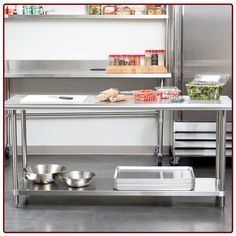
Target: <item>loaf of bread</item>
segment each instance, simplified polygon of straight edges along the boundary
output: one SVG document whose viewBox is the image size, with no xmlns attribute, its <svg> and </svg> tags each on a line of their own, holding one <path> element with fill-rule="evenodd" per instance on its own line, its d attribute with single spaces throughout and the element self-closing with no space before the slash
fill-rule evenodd
<svg viewBox="0 0 236 236">
<path fill-rule="evenodd" d="M 100 94 L 96 96 L 96 99 L 101 102 L 104 101 L 108 101 L 109 99 L 109 97 L 104 94 Z"/>
<path fill-rule="evenodd" d="M 119 90 L 112 88 L 109 89 L 101 92 L 99 93 L 102 94 L 103 94 L 109 98 L 113 96 L 115 96 L 119 94 L 120 93 Z"/>
<path fill-rule="evenodd" d="M 128 96 L 121 94 L 120 95 L 120 91 L 116 89 L 112 88 L 105 90 L 101 92 L 100 93 L 100 94 L 96 96 L 96 99 L 101 102 L 108 101 L 113 102 L 117 102 L 124 101 L 128 100 Z"/>
<path fill-rule="evenodd" d="M 128 96 L 122 94 L 118 94 L 120 95 L 113 96 L 108 99 L 112 102 L 116 102 L 127 101 L 128 100 Z"/>
</svg>

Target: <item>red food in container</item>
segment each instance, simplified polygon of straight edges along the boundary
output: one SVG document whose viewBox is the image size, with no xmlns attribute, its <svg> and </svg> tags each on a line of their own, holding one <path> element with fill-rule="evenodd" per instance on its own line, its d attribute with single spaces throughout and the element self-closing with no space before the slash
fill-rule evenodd
<svg viewBox="0 0 236 236">
<path fill-rule="evenodd" d="M 147 89 L 143 89 L 145 90 L 138 90 L 133 92 L 134 98 L 135 98 L 135 102 L 153 102 L 157 101 L 158 95 L 156 91 Z"/>
<path fill-rule="evenodd" d="M 169 98 L 179 97 L 181 93 L 181 89 L 180 91 L 177 87 L 171 87 L 165 86 L 167 87 L 156 87 L 156 90 L 159 97 L 160 95 L 160 99 L 171 99 Z"/>
</svg>

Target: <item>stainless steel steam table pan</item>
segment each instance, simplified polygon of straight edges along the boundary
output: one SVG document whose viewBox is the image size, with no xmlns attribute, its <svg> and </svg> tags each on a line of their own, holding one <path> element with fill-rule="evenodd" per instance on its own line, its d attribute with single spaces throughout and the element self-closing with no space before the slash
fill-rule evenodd
<svg viewBox="0 0 236 236">
<path fill-rule="evenodd" d="M 144 166 L 118 166 L 115 171 L 114 178 L 114 189 L 119 190 L 145 190 L 149 191 L 154 190 L 174 190 L 172 191 L 184 190 L 189 191 L 194 189 L 195 185 L 195 178 L 194 173 L 192 167 L 185 166 L 177 167 L 166 167 Z"/>
</svg>

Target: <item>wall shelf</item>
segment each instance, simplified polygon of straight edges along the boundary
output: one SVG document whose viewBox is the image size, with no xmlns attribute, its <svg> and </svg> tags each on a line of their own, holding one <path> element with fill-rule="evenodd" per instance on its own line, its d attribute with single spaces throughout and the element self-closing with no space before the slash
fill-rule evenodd
<svg viewBox="0 0 236 236">
<path fill-rule="evenodd" d="M 58 72 L 60 73 L 52 72 L 44 72 L 40 71 L 37 73 L 27 73 L 29 72 L 21 73 L 6 73 L 5 76 L 7 78 L 122 78 L 138 78 L 152 79 L 165 78 L 171 78 L 171 73 L 151 74 L 108 74 L 105 72 L 99 72 L 83 71 L 71 72 Z"/>
<path fill-rule="evenodd" d="M 54 14 L 50 15 L 11 15 L 5 16 L 5 19 L 8 20 L 23 20 L 50 19 L 93 19 L 100 20 L 98 19 L 105 20 L 105 19 L 112 20 L 122 19 L 127 20 L 139 20 L 137 19 L 144 20 L 157 20 L 157 19 L 161 20 L 168 19 L 168 15 L 59 15 Z"/>
<path fill-rule="evenodd" d="M 79 78 L 83 79 L 90 78 L 115 78 L 120 79 L 127 78 L 140 79 L 138 78 L 151 79 L 159 79 L 170 78 L 172 77 L 171 73 L 145 74 L 109 74 L 104 71 L 90 71 L 91 68 L 107 68 L 107 60 L 10 60 L 5 62 L 5 77 L 8 78 L 66 78 Z"/>
</svg>

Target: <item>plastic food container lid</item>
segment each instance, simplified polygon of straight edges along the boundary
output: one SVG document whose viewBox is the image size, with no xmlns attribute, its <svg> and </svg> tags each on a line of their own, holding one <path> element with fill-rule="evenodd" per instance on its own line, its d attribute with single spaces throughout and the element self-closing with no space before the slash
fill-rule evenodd
<svg viewBox="0 0 236 236">
<path fill-rule="evenodd" d="M 184 85 L 187 87 L 189 87 L 189 86 L 198 88 L 209 87 L 207 88 L 212 87 L 221 87 L 224 85 L 220 84 L 209 84 L 211 83 L 206 84 L 206 83 L 201 84 L 197 83 L 195 84 L 192 82 L 190 82 Z"/>
<path fill-rule="evenodd" d="M 174 86 L 165 86 L 163 87 L 156 87 L 154 88 L 158 91 L 167 91 L 172 90 L 170 91 L 174 90 L 181 91 L 181 90 Z"/>
<path fill-rule="evenodd" d="M 229 75 L 227 74 L 197 74 L 194 79 L 191 83 L 191 85 L 207 85 L 224 86 L 226 84 L 229 78 Z"/>
</svg>

